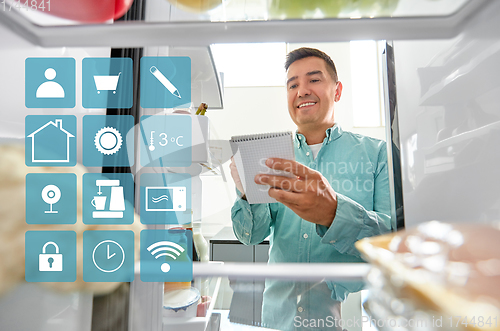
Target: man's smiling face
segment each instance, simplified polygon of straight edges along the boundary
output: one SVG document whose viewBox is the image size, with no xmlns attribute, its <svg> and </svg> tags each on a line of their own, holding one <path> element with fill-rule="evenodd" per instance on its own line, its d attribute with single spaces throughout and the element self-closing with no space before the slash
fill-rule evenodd
<svg viewBox="0 0 500 331">
<path fill-rule="evenodd" d="M 295 61 L 289 66 L 287 76 L 287 90 L 288 108 L 291 118 L 297 126 L 300 132 L 321 129 L 325 130 L 334 125 L 334 102 L 339 100 L 341 95 L 342 87 L 340 82 L 335 82 L 328 71 L 324 60 L 317 57 L 311 56 Z"/>
</svg>

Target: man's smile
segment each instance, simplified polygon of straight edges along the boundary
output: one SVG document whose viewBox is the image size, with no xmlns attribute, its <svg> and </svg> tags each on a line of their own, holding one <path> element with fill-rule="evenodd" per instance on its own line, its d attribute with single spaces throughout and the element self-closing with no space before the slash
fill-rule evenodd
<svg viewBox="0 0 500 331">
<path fill-rule="evenodd" d="M 296 107 L 300 109 L 306 107 L 314 106 L 316 103 L 317 102 L 310 101 L 306 101 L 301 103 Z"/>
</svg>

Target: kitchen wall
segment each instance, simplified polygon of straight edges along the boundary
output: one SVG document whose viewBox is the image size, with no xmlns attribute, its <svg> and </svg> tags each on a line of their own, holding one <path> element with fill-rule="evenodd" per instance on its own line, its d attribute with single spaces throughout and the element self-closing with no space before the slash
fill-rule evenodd
<svg viewBox="0 0 500 331">
<path fill-rule="evenodd" d="M 220 140 L 227 140 L 236 135 L 290 130 L 295 131 L 296 127 L 288 115 L 286 99 L 286 89 L 284 85 L 279 87 L 229 87 L 224 89 L 224 109 L 208 111 L 208 115 L 211 121 L 211 139 Z M 352 101 L 350 47 L 348 42 L 338 43 L 288 44 L 288 51 L 304 46 L 321 49 L 331 56 L 337 68 L 339 79 L 343 84 L 343 90 L 341 100 L 336 104 L 335 113 L 335 120 L 346 130 L 385 140 L 385 131 L 384 127 L 368 128 L 354 127 L 352 112 Z M 202 232 L 207 237 L 211 237 L 226 226 L 231 226 L 230 210 L 236 198 L 233 181 L 229 169 L 229 161 L 223 165 L 224 176 L 203 176 Z M 283 82 L 287 74 L 283 68 Z"/>
</svg>

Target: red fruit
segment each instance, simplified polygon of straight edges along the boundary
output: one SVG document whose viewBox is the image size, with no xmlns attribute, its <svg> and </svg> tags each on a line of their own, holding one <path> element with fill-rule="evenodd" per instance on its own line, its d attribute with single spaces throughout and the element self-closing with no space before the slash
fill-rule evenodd
<svg viewBox="0 0 500 331">
<path fill-rule="evenodd" d="M 110 19 L 117 19 L 124 15 L 132 5 L 133 0 L 50 0 L 50 11 L 45 3 L 45 12 L 63 18 L 88 23 L 99 23 L 104 22 Z"/>
</svg>

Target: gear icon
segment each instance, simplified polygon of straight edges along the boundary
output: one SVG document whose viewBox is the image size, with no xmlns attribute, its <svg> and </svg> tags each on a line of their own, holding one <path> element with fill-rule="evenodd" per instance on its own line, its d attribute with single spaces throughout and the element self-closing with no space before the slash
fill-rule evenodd
<svg viewBox="0 0 500 331">
<path fill-rule="evenodd" d="M 97 132 L 95 136 L 94 141 L 97 150 L 103 154 L 107 155 L 111 155 L 117 153 L 120 149 L 122 145 L 123 140 L 121 135 L 119 131 L 112 127 L 104 127 Z"/>
</svg>

